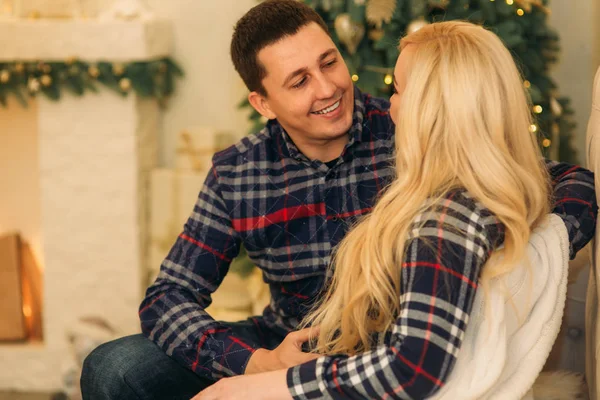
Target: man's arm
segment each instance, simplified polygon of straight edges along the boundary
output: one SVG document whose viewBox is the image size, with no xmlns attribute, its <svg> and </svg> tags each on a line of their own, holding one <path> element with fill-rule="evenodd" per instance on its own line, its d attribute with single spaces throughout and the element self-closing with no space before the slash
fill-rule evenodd
<svg viewBox="0 0 600 400">
<path fill-rule="evenodd" d="M 154 342 L 177 361 L 199 375 L 215 380 L 222 377 L 242 374 L 250 357 L 258 346 L 234 335 L 226 324 L 214 320 L 205 310 L 211 303 L 211 294 L 217 289 L 228 271 L 231 260 L 238 254 L 240 241 L 232 226 L 221 192 L 216 170 L 212 168 L 199 195 L 196 205 L 184 228 L 161 266 L 160 272 L 155 282 L 148 289 L 139 311 L 143 334 Z"/>
<path fill-rule="evenodd" d="M 594 174 L 590 171 L 575 165 L 546 160 L 546 166 L 551 176 L 554 200 L 552 212 L 561 216 L 565 222 L 569 234 L 570 250 L 570 258 L 574 260 L 576 253 L 580 250 L 593 238 L 595 230 L 597 213 L 598 209 L 594 183 Z"/>
</svg>

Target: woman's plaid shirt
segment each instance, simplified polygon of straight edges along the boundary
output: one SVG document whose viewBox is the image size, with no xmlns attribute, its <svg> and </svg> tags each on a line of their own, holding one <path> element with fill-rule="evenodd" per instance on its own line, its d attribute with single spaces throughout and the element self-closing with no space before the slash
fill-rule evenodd
<svg viewBox="0 0 600 400">
<path fill-rule="evenodd" d="M 321 162 L 309 160 L 301 153 L 276 121 L 270 121 L 264 130 L 217 154 L 191 215 L 162 265 L 158 278 L 148 290 L 140 308 L 142 331 L 168 354 L 200 375 L 213 379 L 243 373 L 249 358 L 260 345 L 235 335 L 228 324 L 213 320 L 204 310 L 211 302 L 210 296 L 220 285 L 242 242 L 254 263 L 261 268 L 273 298 L 261 317 L 255 320 L 266 334 L 282 338 L 297 326 L 324 284 L 331 252 L 357 218 L 369 212 L 378 194 L 391 180 L 393 173 L 390 163 L 394 147 L 394 130 L 388 115 L 389 102 L 362 94 L 356 88 L 353 124 L 349 132 L 349 142 L 334 166 L 330 168 Z M 379 398 L 388 392 L 392 398 L 410 398 L 410 393 L 428 393 L 441 384 L 451 368 L 467 322 L 480 267 L 501 236 L 485 211 L 463 194 L 449 201 L 446 217 L 469 227 L 466 237 L 452 237 L 433 228 L 427 231 L 439 244 L 439 248 L 463 254 L 456 262 L 440 265 L 438 253 L 426 251 L 415 237 L 409 245 L 410 256 L 403 268 L 403 311 L 386 346 L 358 357 L 329 357 L 289 370 L 288 383 L 295 398 L 320 398 L 327 393 L 340 398 Z M 573 255 L 593 237 L 597 210 L 592 173 L 576 166 L 547 162 L 548 168 L 554 180 L 555 212 L 562 216 L 567 224 Z M 444 297 L 435 286 L 450 279 L 460 288 Z M 440 222 L 434 218 L 426 224 Z"/>
</svg>

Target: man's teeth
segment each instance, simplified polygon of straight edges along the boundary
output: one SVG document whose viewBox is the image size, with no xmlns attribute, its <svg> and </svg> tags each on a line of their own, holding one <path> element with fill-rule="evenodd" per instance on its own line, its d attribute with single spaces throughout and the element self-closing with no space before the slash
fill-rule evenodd
<svg viewBox="0 0 600 400">
<path fill-rule="evenodd" d="M 340 101 L 338 101 L 331 106 L 322 110 L 313 112 L 314 114 L 318 114 L 321 115 L 329 113 L 335 110 L 339 107 L 340 103 Z"/>
</svg>

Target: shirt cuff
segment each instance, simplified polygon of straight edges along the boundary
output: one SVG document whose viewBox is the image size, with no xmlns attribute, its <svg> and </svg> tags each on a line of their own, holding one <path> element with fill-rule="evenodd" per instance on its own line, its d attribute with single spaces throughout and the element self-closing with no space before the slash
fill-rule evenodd
<svg viewBox="0 0 600 400">
<path fill-rule="evenodd" d="M 319 380 L 316 374 L 318 358 L 308 362 L 288 369 L 287 374 L 287 383 L 289 391 L 294 400 L 322 399 L 326 397 L 319 387 Z"/>
<path fill-rule="evenodd" d="M 221 361 L 219 363 L 232 372 L 233 376 L 243 375 L 244 373 L 250 358 L 258 348 L 252 343 L 230 335 L 223 341 L 224 346 L 224 350 Z"/>
</svg>

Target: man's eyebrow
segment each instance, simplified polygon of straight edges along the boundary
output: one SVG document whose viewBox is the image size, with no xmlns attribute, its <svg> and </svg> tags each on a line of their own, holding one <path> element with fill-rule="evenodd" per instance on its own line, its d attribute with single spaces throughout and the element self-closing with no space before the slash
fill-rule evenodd
<svg viewBox="0 0 600 400">
<path fill-rule="evenodd" d="M 320 55 L 319 60 L 320 61 L 322 61 L 333 53 L 336 53 L 336 49 L 332 48 L 329 49 Z"/>
<path fill-rule="evenodd" d="M 284 81 L 283 85 L 282 86 L 286 87 L 288 83 L 297 76 L 307 72 L 308 68 L 304 67 L 296 70 L 289 74 Z M 330 48 L 324 52 L 319 56 L 319 62 L 321 62 L 332 54 L 337 52 L 338 51 L 334 48 Z"/>
<path fill-rule="evenodd" d="M 283 87 L 287 86 L 289 82 L 297 76 L 302 74 L 306 72 L 308 69 L 305 67 L 298 69 L 293 72 L 287 76 L 282 85 Z"/>
</svg>

